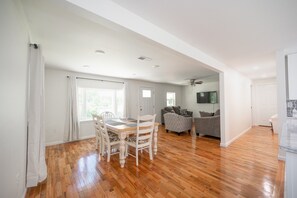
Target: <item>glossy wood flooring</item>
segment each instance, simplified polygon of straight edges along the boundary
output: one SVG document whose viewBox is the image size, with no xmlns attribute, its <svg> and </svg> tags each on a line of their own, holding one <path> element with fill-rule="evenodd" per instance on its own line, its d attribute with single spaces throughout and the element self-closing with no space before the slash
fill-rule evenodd
<svg viewBox="0 0 297 198">
<path fill-rule="evenodd" d="M 129 156 L 124 168 L 120 168 L 118 155 L 112 155 L 110 164 L 103 158 L 99 163 L 97 151 L 95 151 L 95 138 L 82 141 L 47 147 L 46 152 L 46 157 L 48 168 L 48 180 L 34 188 L 27 189 L 27 197 L 150 197 L 254 197 L 283 197 L 284 163 L 277 160 L 278 136 L 272 134 L 269 128 L 263 127 L 257 127 L 252 129 L 227 148 L 220 148 L 219 140 L 207 137 L 197 137 L 184 133 L 179 136 L 174 133 L 165 133 L 163 126 L 159 131 L 158 153 L 154 160 L 150 162 L 148 153 L 144 152 L 140 155 L 140 165 L 136 167 L 134 158 Z"/>
</svg>

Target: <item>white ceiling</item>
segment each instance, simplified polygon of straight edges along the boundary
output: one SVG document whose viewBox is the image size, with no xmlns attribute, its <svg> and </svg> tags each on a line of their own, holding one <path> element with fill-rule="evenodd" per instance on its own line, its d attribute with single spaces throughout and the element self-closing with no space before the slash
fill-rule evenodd
<svg viewBox="0 0 297 198">
<path fill-rule="evenodd" d="M 275 54 L 277 50 L 297 46 L 297 0 L 234 0 L 188 0 L 184 1 L 176 0 L 113 0 L 114 2 L 181 39 L 228 66 L 230 66 L 252 79 L 275 77 L 276 73 L 276 65 Z"/>
<path fill-rule="evenodd" d="M 47 67 L 51 67 L 55 68 L 87 73 L 124 78 L 129 78 L 146 80 L 156 82 L 179 84 L 186 84 L 185 79 L 200 78 L 218 74 L 206 68 L 202 63 L 169 49 L 119 26 L 105 20 L 96 16 L 90 16 L 90 13 L 78 14 L 77 9 L 68 5 L 67 3 L 56 0 L 22 0 L 23 6 L 28 19 L 28 24 L 30 28 L 32 37 L 34 42 L 41 44 Z M 143 61 L 136 59 L 140 56 L 146 56 L 151 58 L 151 61 Z M 96 54 L 94 50 L 104 50 L 106 54 Z M 154 65 L 159 65 L 159 68 L 153 68 Z M 91 66 L 89 68 L 83 67 L 85 65 Z"/>
</svg>

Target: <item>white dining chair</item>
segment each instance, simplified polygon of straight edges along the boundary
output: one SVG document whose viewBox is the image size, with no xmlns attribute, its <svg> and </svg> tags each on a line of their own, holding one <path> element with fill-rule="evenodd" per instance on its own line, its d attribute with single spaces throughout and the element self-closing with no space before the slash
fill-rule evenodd
<svg viewBox="0 0 297 198">
<path fill-rule="evenodd" d="M 99 115 L 102 116 L 103 119 L 106 120 L 110 119 L 115 118 L 115 114 L 109 111 L 104 111 L 106 112 L 103 112 Z"/>
<path fill-rule="evenodd" d="M 107 153 L 108 157 L 107 158 L 107 162 L 111 161 L 110 160 L 110 155 L 112 154 L 116 154 L 120 152 L 117 152 L 112 153 L 110 152 L 114 149 L 113 148 L 117 149 L 119 148 L 120 140 L 118 136 L 117 135 L 113 135 L 113 133 L 108 132 L 105 124 L 104 119 L 103 119 L 98 122 L 98 129 L 101 134 L 103 146 L 102 154 L 103 156 L 105 152 L 105 148 L 107 149 Z"/>
<path fill-rule="evenodd" d="M 100 116 L 96 114 L 92 114 L 93 121 L 95 130 L 96 140 L 96 149 L 97 151 L 99 145 L 99 153 L 101 154 L 103 148 L 101 147 L 103 146 L 101 134 L 99 130 L 98 129 L 98 121 L 102 120 L 102 116 Z"/>
<path fill-rule="evenodd" d="M 133 136 L 127 137 L 126 142 L 126 158 L 129 154 L 130 155 L 136 158 L 136 166 L 138 166 L 138 150 L 142 151 L 144 149 L 148 149 L 149 151 L 150 160 L 153 160 L 152 145 L 152 141 L 156 114 L 152 115 L 150 115 L 138 116 L 137 123 L 137 131 L 135 136 Z M 130 146 L 135 148 L 135 156 L 129 153 L 128 152 L 129 148 L 128 147 Z"/>
</svg>

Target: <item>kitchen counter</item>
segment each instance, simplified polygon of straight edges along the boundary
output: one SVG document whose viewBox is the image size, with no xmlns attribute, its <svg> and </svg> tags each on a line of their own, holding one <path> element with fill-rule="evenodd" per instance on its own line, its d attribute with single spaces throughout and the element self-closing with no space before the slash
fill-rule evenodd
<svg viewBox="0 0 297 198">
<path fill-rule="evenodd" d="M 285 150 L 287 152 L 297 153 L 297 119 L 291 118 L 286 121 L 286 122 L 283 126 L 281 135 L 280 140 L 280 148 Z"/>
<path fill-rule="evenodd" d="M 296 198 L 297 196 L 297 168 L 296 170 L 297 164 L 297 119 L 295 118 L 288 118 L 286 122 L 282 127 L 282 131 L 280 139 L 280 148 L 286 151 L 285 170 L 285 175 L 284 190 L 285 188 L 284 197 L 287 198 Z"/>
</svg>

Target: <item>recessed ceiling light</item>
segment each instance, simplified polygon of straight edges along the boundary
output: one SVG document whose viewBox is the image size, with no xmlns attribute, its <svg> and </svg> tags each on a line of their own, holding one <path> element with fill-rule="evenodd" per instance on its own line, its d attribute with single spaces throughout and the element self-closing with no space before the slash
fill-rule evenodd
<svg viewBox="0 0 297 198">
<path fill-rule="evenodd" d="M 91 67 L 88 65 L 83 65 L 82 67 L 87 68 Z"/>
<path fill-rule="evenodd" d="M 158 65 L 154 65 L 151 67 L 155 68 L 159 68 L 161 66 Z"/>
<path fill-rule="evenodd" d="M 105 54 L 105 51 L 101 50 L 95 50 L 95 53 L 98 54 Z"/>
<path fill-rule="evenodd" d="M 152 59 L 148 57 L 142 56 L 138 57 L 139 60 L 151 61 Z"/>
</svg>

